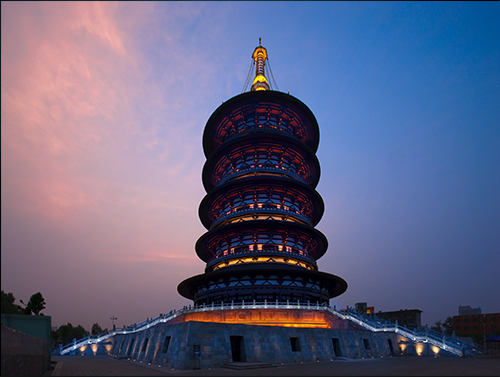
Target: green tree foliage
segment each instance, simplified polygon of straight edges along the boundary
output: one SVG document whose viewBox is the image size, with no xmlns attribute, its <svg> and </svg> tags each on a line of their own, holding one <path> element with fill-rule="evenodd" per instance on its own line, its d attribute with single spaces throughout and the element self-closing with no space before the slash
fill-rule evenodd
<svg viewBox="0 0 500 377">
<path fill-rule="evenodd" d="M 79 325 L 75 328 L 74 329 L 74 334 L 73 338 L 80 339 L 87 335 L 88 335 L 88 331 L 87 331 L 80 325 Z"/>
<path fill-rule="evenodd" d="M 91 333 L 93 335 L 98 335 L 103 332 L 103 331 L 99 324 L 98 323 L 94 323 L 92 326 Z"/>
<path fill-rule="evenodd" d="M 451 335 L 453 332 L 453 321 L 452 317 L 447 317 L 444 322 L 440 321 L 435 322 L 435 325 L 431 327 L 432 330 L 443 333 L 447 335 Z"/>
<path fill-rule="evenodd" d="M 73 330 L 73 326 L 72 324 L 68 322 L 68 324 L 60 326 L 57 331 L 60 340 L 64 343 L 65 343 L 69 342 L 72 338 Z"/>
<path fill-rule="evenodd" d="M 442 332 L 442 320 L 441 322 L 440 320 L 435 322 L 434 326 L 431 326 L 431 330 L 437 331 L 438 332 Z"/>
<path fill-rule="evenodd" d="M 2 290 L 1 291 L 1 313 L 10 314 L 24 314 L 24 311 L 22 307 L 14 303 L 16 299 L 13 293 L 7 293 Z"/>
<path fill-rule="evenodd" d="M 39 312 L 46 308 L 46 304 L 44 299 L 41 293 L 37 292 L 31 296 L 29 301 L 24 310 L 25 314 L 44 315 Z"/>
<path fill-rule="evenodd" d="M 60 333 L 56 330 L 57 331 L 51 330 L 51 337 L 53 344 L 60 339 L 59 334 Z"/>
<path fill-rule="evenodd" d="M 56 332 L 52 336 L 54 340 L 61 340 L 64 344 L 71 343 L 75 339 L 80 339 L 86 336 L 89 333 L 79 324 L 76 328 L 69 322 L 65 325 L 60 326 Z"/>
<path fill-rule="evenodd" d="M 452 317 L 447 317 L 443 323 L 443 325 L 442 326 L 445 333 L 445 334 L 450 335 L 453 333 L 453 321 Z"/>
</svg>

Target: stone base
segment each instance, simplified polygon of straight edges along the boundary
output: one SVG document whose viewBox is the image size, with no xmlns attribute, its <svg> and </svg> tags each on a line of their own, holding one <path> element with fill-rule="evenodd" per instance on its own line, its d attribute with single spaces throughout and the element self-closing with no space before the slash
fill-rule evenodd
<svg viewBox="0 0 500 377">
<path fill-rule="evenodd" d="M 396 335 L 392 333 L 376 333 L 362 330 L 348 321 L 344 321 L 324 311 L 316 311 L 312 314 L 305 311 L 300 311 L 305 318 L 294 316 L 295 311 L 290 309 L 287 315 L 276 313 L 272 316 L 267 316 L 269 325 L 262 324 L 266 317 L 265 310 L 260 310 L 260 315 L 250 309 L 232 311 L 223 311 L 207 313 L 218 317 L 217 322 L 208 322 L 210 316 L 201 321 L 194 321 L 187 315 L 179 317 L 174 321 L 158 325 L 137 333 L 115 336 L 114 349 L 110 352 L 117 357 L 124 357 L 173 369 L 202 369 L 220 367 L 224 364 L 239 362 L 269 364 L 306 362 L 331 360 L 336 357 L 365 358 L 389 356 L 398 352 Z M 259 325 L 225 322 L 225 317 L 231 321 L 241 315 L 255 319 Z M 299 327 L 306 318 L 311 327 Z M 297 323 L 293 322 L 294 317 Z"/>
</svg>

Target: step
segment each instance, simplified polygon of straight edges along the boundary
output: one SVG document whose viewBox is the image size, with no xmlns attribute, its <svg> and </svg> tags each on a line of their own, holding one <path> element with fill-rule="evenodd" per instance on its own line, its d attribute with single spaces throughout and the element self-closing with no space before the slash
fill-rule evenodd
<svg viewBox="0 0 500 377">
<path fill-rule="evenodd" d="M 257 362 L 233 362 L 229 363 L 225 363 L 220 367 L 224 368 L 238 370 L 254 369 L 263 368 L 268 368 L 277 367 L 277 365 L 269 363 Z"/>
</svg>

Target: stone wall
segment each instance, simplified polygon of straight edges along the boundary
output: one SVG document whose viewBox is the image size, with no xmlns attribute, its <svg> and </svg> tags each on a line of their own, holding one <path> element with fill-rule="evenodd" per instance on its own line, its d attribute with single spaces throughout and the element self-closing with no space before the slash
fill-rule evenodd
<svg viewBox="0 0 500 377">
<path fill-rule="evenodd" d="M 50 366 L 50 355 L 48 351 L 48 344 L 47 340 L 42 339 L 28 335 L 20 331 L 9 328 L 1 324 L 1 376 L 33 376 L 42 375 Z"/>
<path fill-rule="evenodd" d="M 47 349 L 49 353 L 49 357 L 52 350 L 51 341 L 51 317 L 42 315 L 32 315 L 10 314 L 1 313 L 1 324 L 9 328 L 14 329 L 31 336 L 43 339 L 47 341 Z"/>
<path fill-rule="evenodd" d="M 394 351 L 397 351 L 397 340 L 394 333 L 375 333 L 368 331 L 338 329 L 349 326 L 337 323 L 337 328 L 306 328 L 218 323 L 188 321 L 174 324 L 161 324 L 139 333 L 123 335 L 116 335 L 114 348 L 112 354 L 174 369 L 191 369 L 199 365 L 202 369 L 218 367 L 227 362 L 238 361 L 277 363 L 290 363 L 331 360 L 336 357 L 365 358 L 391 356 L 390 340 Z M 200 356 L 194 354 L 195 344 L 199 344 Z"/>
</svg>

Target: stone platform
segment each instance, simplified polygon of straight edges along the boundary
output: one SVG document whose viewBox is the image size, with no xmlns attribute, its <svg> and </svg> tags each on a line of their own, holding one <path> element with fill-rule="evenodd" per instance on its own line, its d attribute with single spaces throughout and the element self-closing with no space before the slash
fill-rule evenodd
<svg viewBox="0 0 500 377">
<path fill-rule="evenodd" d="M 324 311 L 306 310 L 226 310 L 214 312 L 200 313 L 198 317 L 188 314 L 181 316 L 172 321 L 157 325 L 141 332 L 115 336 L 112 355 L 177 370 L 203 369 L 220 367 L 224 364 L 240 362 L 273 364 L 329 361 L 341 356 L 354 359 L 391 356 L 399 353 L 397 335 L 393 333 L 377 333 L 366 331 L 346 320 L 342 320 Z"/>
</svg>

